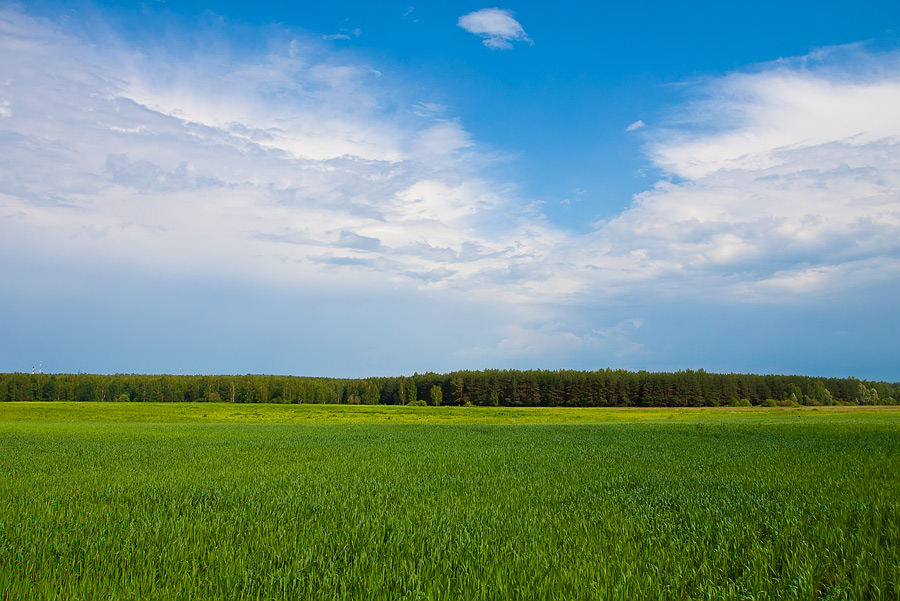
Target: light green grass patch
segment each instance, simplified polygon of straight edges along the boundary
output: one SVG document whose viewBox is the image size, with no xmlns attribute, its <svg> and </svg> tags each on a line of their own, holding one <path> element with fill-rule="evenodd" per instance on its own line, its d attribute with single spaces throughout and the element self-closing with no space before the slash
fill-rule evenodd
<svg viewBox="0 0 900 601">
<path fill-rule="evenodd" d="M 344 423 L 367 424 L 546 424 L 624 422 L 667 419 L 680 421 L 763 420 L 781 419 L 786 416 L 852 415 L 859 420 L 882 419 L 886 414 L 900 419 L 900 407 L 756 408 L 589 408 L 567 407 L 486 407 L 357 405 L 200 403 L 118 403 L 26 402 L 22 403 L 0 403 L 0 421 L 89 422 L 224 423 Z"/>
</svg>

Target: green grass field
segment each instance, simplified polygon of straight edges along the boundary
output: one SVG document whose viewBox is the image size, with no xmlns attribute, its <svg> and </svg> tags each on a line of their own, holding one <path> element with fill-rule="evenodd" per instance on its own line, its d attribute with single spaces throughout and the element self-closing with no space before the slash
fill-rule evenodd
<svg viewBox="0 0 900 601">
<path fill-rule="evenodd" d="M 0 599 L 899 599 L 900 592 L 900 411 L 846 409 L 689 410 L 397 407 L 0 403 Z"/>
</svg>

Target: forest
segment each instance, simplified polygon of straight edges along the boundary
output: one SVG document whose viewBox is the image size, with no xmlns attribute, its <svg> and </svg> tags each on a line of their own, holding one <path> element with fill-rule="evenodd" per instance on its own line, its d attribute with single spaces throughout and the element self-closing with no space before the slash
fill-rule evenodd
<svg viewBox="0 0 900 601">
<path fill-rule="evenodd" d="M 873 382 L 850 378 L 821 378 L 793 375 L 717 374 L 704 371 L 653 372 L 604 369 L 595 371 L 555 370 L 504 370 L 458 371 L 445 374 L 429 373 L 406 376 L 353 379 L 266 375 L 189 375 L 0 373 L 0 402 L 22 401 L 133 402 L 192 402 L 449 405 L 504 406 L 652 407 L 840 405 L 888 405 L 900 402 L 900 383 Z"/>
</svg>

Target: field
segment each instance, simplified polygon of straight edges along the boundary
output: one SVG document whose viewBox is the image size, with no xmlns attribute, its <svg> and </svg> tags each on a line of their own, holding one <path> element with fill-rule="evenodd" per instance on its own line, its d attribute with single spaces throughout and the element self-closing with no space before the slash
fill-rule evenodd
<svg viewBox="0 0 900 601">
<path fill-rule="evenodd" d="M 900 587 L 900 411 L 893 409 L 506 409 L 502 408 L 291 406 L 282 405 L 2 403 L 0 415 L 0 599 L 899 599 Z"/>
</svg>

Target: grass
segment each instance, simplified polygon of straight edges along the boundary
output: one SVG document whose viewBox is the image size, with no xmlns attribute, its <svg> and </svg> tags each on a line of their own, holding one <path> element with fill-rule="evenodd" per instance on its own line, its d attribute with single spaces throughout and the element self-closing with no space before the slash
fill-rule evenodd
<svg viewBox="0 0 900 601">
<path fill-rule="evenodd" d="M 638 599 L 900 599 L 900 412 L 839 410 L 649 410 L 433 408 L 308 406 L 2 404 L 0 412 L 0 599 Z"/>
<path fill-rule="evenodd" d="M 19 403 L 0 403 L 0 421 L 55 422 L 206 423 L 409 424 L 464 424 L 468 425 L 596 423 L 651 420 L 704 421 L 781 419 L 786 416 L 811 416 L 820 412 L 855 416 L 854 420 L 881 420 L 884 416 L 893 414 L 900 421 L 900 407 L 836 407 L 768 408 L 634 408 L 488 407 L 357 405 L 194 403 L 96 403 L 64 402 L 23 402 Z"/>
</svg>

